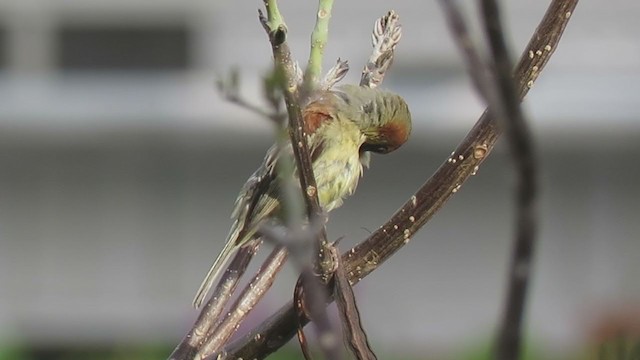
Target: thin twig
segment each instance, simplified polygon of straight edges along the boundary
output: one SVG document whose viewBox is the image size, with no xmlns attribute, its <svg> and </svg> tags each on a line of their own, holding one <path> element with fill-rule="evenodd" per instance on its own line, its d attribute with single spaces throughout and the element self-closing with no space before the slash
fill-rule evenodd
<svg viewBox="0 0 640 360">
<path fill-rule="evenodd" d="M 269 81 L 267 78 L 263 87 L 265 97 L 270 103 L 272 110 L 268 111 L 250 102 L 243 97 L 240 92 L 240 74 L 237 68 L 232 68 L 228 77 L 229 78 L 218 77 L 216 80 L 216 88 L 224 99 L 259 116 L 269 119 L 276 123 L 280 123 L 285 115 L 279 109 L 281 98 L 275 97 L 274 92 L 268 85 Z"/>
<path fill-rule="evenodd" d="M 311 36 L 310 54 L 304 77 L 304 85 L 305 93 L 309 94 L 318 87 L 322 70 L 322 64 L 324 52 L 328 39 L 329 25 L 333 3 L 333 0 L 319 0 L 315 26 Z"/>
<path fill-rule="evenodd" d="M 284 114 L 278 113 L 271 113 L 256 105 L 250 103 L 245 99 L 241 97 L 237 96 L 225 96 L 226 100 L 237 105 L 262 117 L 270 119 L 275 122 L 279 122 L 284 116 Z"/>
<path fill-rule="evenodd" d="M 447 159 L 427 182 L 383 226 L 372 234 L 363 242 L 343 255 L 349 280 L 353 285 L 373 271 L 404 245 L 414 233 L 431 218 L 471 175 L 476 173 L 478 167 L 491 151 L 500 133 L 496 121 L 485 112 L 451 156 Z M 578 0 L 553 0 L 525 50 L 514 72 L 514 78 L 519 99 L 523 98 L 544 67 L 555 50 Z M 248 334 L 230 345 L 228 349 L 229 358 L 261 359 L 284 345 L 295 333 L 297 320 L 292 304 L 288 303 Z M 261 334 L 257 340 L 255 335 Z"/>
</svg>

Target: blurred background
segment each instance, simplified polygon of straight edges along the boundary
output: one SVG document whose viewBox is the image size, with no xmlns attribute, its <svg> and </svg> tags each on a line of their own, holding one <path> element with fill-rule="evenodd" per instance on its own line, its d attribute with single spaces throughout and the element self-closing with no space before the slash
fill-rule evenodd
<svg viewBox="0 0 640 360">
<path fill-rule="evenodd" d="M 256 16 L 261 1 L 165 0 L 0 0 L 0 359 L 164 359 L 198 315 L 189 303 L 228 232 L 230 211 L 240 186 L 259 164 L 274 135 L 269 122 L 220 99 L 213 80 L 236 66 L 242 75 L 242 90 L 248 100 L 263 105 L 260 83 L 271 62 L 270 47 Z M 640 208 L 639 201 L 640 81 L 640 3 L 632 0 L 581 1 L 558 49 L 526 100 L 541 164 L 540 237 L 527 313 L 529 358 L 586 358 L 602 350 L 598 344 L 620 334 L 629 354 L 640 356 Z M 503 304 L 513 216 L 513 173 L 503 146 L 499 146 L 481 169 L 406 247 L 355 288 L 372 345 L 383 358 L 432 359 L 475 359 L 489 348 Z M 436 2 L 361 0 L 335 2 L 325 65 L 328 69 L 338 57 L 349 60 L 352 70 L 346 81 L 356 82 L 370 51 L 370 34 L 374 20 L 393 7 L 401 16 L 404 32 L 394 65 L 382 86 L 404 95 L 413 112 L 414 131 L 407 145 L 388 156 L 375 156 L 356 194 L 331 216 L 330 238 L 344 237 L 343 250 L 365 238 L 398 208 L 447 157 L 480 115 L 484 106 L 473 91 Z M 514 56 L 522 52 L 550 1 L 502 0 Z M 290 44 L 303 65 L 317 8 L 313 1 L 282 0 L 280 6 L 290 30 Z M 290 265 L 248 324 L 255 324 L 290 298 L 295 272 Z M 468 17 L 476 19 L 477 9 L 465 2 Z"/>
</svg>

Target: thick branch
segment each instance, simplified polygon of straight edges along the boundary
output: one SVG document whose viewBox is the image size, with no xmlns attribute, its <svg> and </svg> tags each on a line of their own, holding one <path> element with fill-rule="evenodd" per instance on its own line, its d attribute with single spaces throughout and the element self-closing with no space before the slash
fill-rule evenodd
<svg viewBox="0 0 640 360">
<path fill-rule="evenodd" d="M 366 240 L 343 255 L 346 264 L 349 280 L 354 284 L 374 270 L 404 245 L 416 231 L 428 221 L 460 187 L 467 178 L 476 173 L 479 166 L 492 149 L 499 135 L 499 131 L 495 120 L 485 112 L 467 136 L 452 154 L 423 186 L 393 215 L 389 221 L 376 231 Z M 514 71 L 514 78 L 519 99 L 523 98 L 556 49 L 563 32 L 577 3 L 577 0 L 553 0 Z M 295 333 L 295 314 L 290 303 L 282 308 L 253 331 L 229 347 L 229 353 L 234 358 L 263 358 L 285 344 Z M 256 333 L 261 336 L 256 339 Z"/>
</svg>

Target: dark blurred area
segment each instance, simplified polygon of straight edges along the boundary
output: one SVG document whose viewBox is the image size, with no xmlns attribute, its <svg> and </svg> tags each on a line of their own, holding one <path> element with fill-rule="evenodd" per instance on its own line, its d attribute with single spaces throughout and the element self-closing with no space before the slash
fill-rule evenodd
<svg viewBox="0 0 640 360">
<path fill-rule="evenodd" d="M 260 83 L 271 61 L 269 44 L 255 15 L 262 2 L 206 1 L 86 1 L 0 0 L 0 359 L 164 359 L 190 327 L 197 314 L 189 303 L 227 233 L 231 209 L 239 188 L 260 163 L 274 136 L 269 122 L 222 100 L 215 90 L 214 79 L 236 67 L 242 75 L 242 91 L 252 103 L 263 104 Z M 640 46 L 638 42 L 640 5 L 630 0 L 613 2 L 580 2 L 557 52 L 524 104 L 531 120 L 541 164 L 540 237 L 527 313 L 527 357 L 533 359 L 613 357 L 623 342 L 625 354 L 640 356 L 640 196 L 637 154 L 640 149 Z M 513 225 L 513 175 L 506 151 L 500 145 L 478 172 L 409 244 L 356 288 L 365 328 L 383 358 L 431 359 L 481 359 L 488 350 L 502 309 Z M 370 32 L 374 20 L 392 7 L 400 14 L 404 32 L 395 63 L 383 86 L 405 96 L 413 112 L 414 131 L 408 145 L 390 155 L 375 156 L 355 195 L 330 215 L 329 237 L 343 237 L 342 250 L 361 240 L 383 223 L 443 162 L 481 114 L 483 106 L 474 93 L 436 2 L 375 1 L 335 2 L 325 68 L 338 57 L 349 59 L 352 69 L 346 80 L 355 83 L 370 49 Z M 549 2 L 503 1 L 513 53 L 520 54 Z M 304 64 L 316 10 L 313 2 L 280 1 L 295 55 Z M 296 275 L 290 265 L 247 323 L 249 328 L 291 298 Z M 295 348 L 280 358 L 299 358 Z M 478 12 L 467 3 L 467 15 L 474 18 Z"/>
</svg>

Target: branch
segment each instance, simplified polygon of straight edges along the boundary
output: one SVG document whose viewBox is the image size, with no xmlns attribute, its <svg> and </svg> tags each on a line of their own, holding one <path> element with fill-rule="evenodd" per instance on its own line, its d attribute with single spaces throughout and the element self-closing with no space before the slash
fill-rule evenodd
<svg viewBox="0 0 640 360">
<path fill-rule="evenodd" d="M 294 290 L 294 303 L 299 294 L 300 296 L 298 305 L 305 310 L 302 318 L 307 318 L 306 313 L 315 326 L 318 342 L 325 359 L 336 360 L 342 359 L 341 344 L 339 340 L 338 333 L 335 329 L 327 313 L 326 308 L 329 299 L 326 288 L 322 284 L 314 273 L 312 267 L 308 265 L 301 269 L 301 274 Z M 298 326 L 300 343 L 305 358 L 310 359 L 309 354 L 302 330 L 307 321 L 304 321 Z"/>
<path fill-rule="evenodd" d="M 237 68 L 232 68 L 228 78 L 218 77 L 215 82 L 217 89 L 224 99 L 258 115 L 270 119 L 275 122 L 277 122 L 284 116 L 278 110 L 277 106 L 272 106 L 273 111 L 269 112 L 260 107 L 249 102 L 240 94 L 240 75 Z M 269 101 L 273 100 L 267 96 L 266 96 Z"/>
<path fill-rule="evenodd" d="M 506 132 L 517 172 L 518 183 L 517 190 L 516 223 L 516 235 L 514 239 L 514 250 L 509 271 L 510 279 L 506 304 L 497 345 L 497 360 L 518 359 L 521 339 L 521 331 L 528 284 L 532 271 L 536 228 L 535 219 L 536 177 L 535 159 L 531 137 L 518 101 L 511 75 L 512 61 L 509 56 L 500 22 L 497 4 L 493 1 L 483 1 L 484 20 L 492 56 L 491 69 L 495 70 L 494 76 L 487 76 L 491 73 L 483 62 L 473 44 L 463 18 L 455 0 L 441 0 L 455 40 L 463 53 L 466 64 L 476 89 L 489 105 L 493 113 L 497 116 Z"/>
<path fill-rule="evenodd" d="M 300 184 L 305 199 L 307 219 L 322 218 L 323 213 L 318 201 L 317 186 L 309 153 L 307 141 L 307 135 L 304 131 L 304 121 L 302 117 L 298 92 L 291 91 L 291 88 L 284 88 L 284 96 L 289 118 L 289 133 L 291 140 L 295 161 L 297 166 Z M 324 223 L 321 229 L 313 244 L 314 244 L 315 253 L 319 256 L 313 260 L 317 268 L 321 275 L 329 274 L 333 266 L 332 260 L 328 248 L 328 242 Z M 286 64 L 277 62 L 279 58 L 285 58 L 290 57 L 290 53 L 286 45 L 284 36 L 281 37 L 283 41 L 279 45 L 273 41 L 273 37 L 270 35 L 275 61 L 275 65 L 283 70 L 282 74 L 286 79 L 289 75 L 286 70 Z M 322 293 L 322 301 L 328 297 L 325 287 L 320 287 L 319 293 Z"/>
<path fill-rule="evenodd" d="M 341 260 L 334 276 L 334 296 L 343 327 L 343 336 L 350 350 L 356 359 L 363 360 L 376 360 L 377 358 L 370 345 L 365 331 L 363 326 L 353 290 Z"/>
<path fill-rule="evenodd" d="M 311 220 L 323 218 L 318 198 L 318 192 L 307 142 L 307 135 L 304 131 L 304 120 L 301 112 L 300 97 L 296 81 L 291 80 L 298 70 L 292 66 L 291 53 L 286 42 L 286 27 L 278 11 L 275 0 L 264 0 L 268 15 L 267 20 L 260 14 L 260 19 L 264 27 L 268 32 L 274 56 L 274 65 L 285 81 L 283 92 L 289 120 L 289 132 L 301 188 L 305 200 L 307 219 Z M 328 33 L 328 24 L 333 0 L 319 0 L 318 17 L 312 37 L 311 52 L 305 80 L 308 92 L 318 85 L 318 76 L 321 71 L 322 56 Z M 320 301 L 322 305 L 318 311 L 314 311 L 316 324 L 320 332 L 324 334 L 333 332 L 326 313 L 325 303 L 328 296 L 326 289 L 318 283 L 321 280 L 308 276 L 305 285 L 308 289 L 313 289 L 314 301 Z M 333 267 L 333 261 L 331 257 L 325 227 L 323 223 L 314 243 L 314 251 L 318 256 L 313 262 L 322 275 L 329 274 Z M 334 355 L 336 347 L 322 347 L 330 355 Z M 279 25 L 274 28 L 274 19 L 278 19 Z M 287 224 L 295 229 L 298 224 Z"/>
<path fill-rule="evenodd" d="M 308 94 L 318 87 L 320 76 L 322 72 L 322 64 L 324 52 L 328 38 L 328 27 L 333 4 L 333 0 L 318 0 L 318 8 L 315 26 L 311 36 L 311 42 L 310 53 L 306 70 L 304 76 L 304 85 L 305 93 Z"/>
<path fill-rule="evenodd" d="M 322 212 L 318 201 L 316 180 L 314 176 L 304 129 L 297 84 L 293 79 L 297 70 L 291 57 L 291 53 L 286 40 L 286 27 L 277 8 L 276 0 L 264 0 L 268 15 L 266 19 L 260 11 L 260 20 L 268 34 L 271 44 L 276 68 L 280 70 L 285 83 L 284 96 L 289 118 L 289 133 L 293 147 L 295 160 L 299 175 L 300 184 L 303 191 L 308 217 L 320 216 Z M 320 236 L 326 243 L 326 231 L 322 231 Z"/>
<path fill-rule="evenodd" d="M 250 261 L 260 245 L 261 241 L 256 241 L 241 248 L 240 248 L 219 282 L 209 300 L 203 308 L 192 328 L 177 346 L 168 359 L 173 360 L 193 359 L 195 356 L 210 339 L 217 328 L 216 322 L 219 316 L 231 297 L 237 286 L 240 278 L 246 270 Z"/>
<path fill-rule="evenodd" d="M 485 112 L 453 153 L 424 185 L 379 229 L 369 236 L 369 238 L 343 255 L 350 283 L 355 284 L 378 267 L 405 244 L 415 232 L 427 222 L 461 186 L 469 177 L 477 172 L 479 166 L 492 149 L 500 133 L 495 120 Z M 513 73 L 519 100 L 523 98 L 546 64 L 558 45 L 563 32 L 577 3 L 577 0 L 553 0 L 544 17 L 532 37 Z M 228 353 L 235 358 L 240 357 L 248 359 L 263 358 L 285 344 L 295 333 L 296 318 L 291 302 L 283 307 L 251 332 L 229 346 Z M 261 335 L 256 339 L 257 334 Z"/>
<path fill-rule="evenodd" d="M 491 83 L 492 77 L 489 76 L 490 72 L 484 63 L 471 38 L 470 33 L 456 0 L 440 0 L 440 3 L 445 13 L 445 17 L 456 44 L 463 55 L 466 67 L 476 91 L 485 101 L 489 105 L 495 104 L 495 90 Z"/>
<path fill-rule="evenodd" d="M 280 247 L 273 250 L 269 257 L 265 261 L 253 279 L 247 286 L 232 306 L 232 310 L 228 312 L 214 333 L 196 356 L 203 359 L 210 357 L 224 345 L 234 333 L 238 326 L 255 306 L 262 296 L 256 296 L 252 290 L 257 288 L 262 289 L 269 289 L 273 283 L 275 276 L 280 270 L 287 258 L 287 253 L 284 248 Z"/>
<path fill-rule="evenodd" d="M 300 227 L 284 229 L 264 224 L 258 232 L 265 240 L 286 248 L 291 259 L 300 274 L 294 292 L 294 304 L 298 295 L 300 305 L 314 322 L 320 347 L 326 359 L 333 359 L 338 360 L 342 358 L 337 334 L 330 320 L 326 310 L 327 291 L 318 280 L 313 272 L 313 254 L 310 246 L 324 227 L 325 218 L 313 218 L 305 229 Z M 300 343 L 305 358 L 309 359 L 310 355 L 300 327 Z M 334 247 L 328 247 L 337 265 L 338 254 Z"/>
<path fill-rule="evenodd" d="M 501 22 L 499 9 L 496 0 L 482 0 L 482 7 L 485 29 L 493 58 L 493 66 L 495 70 L 498 98 L 502 100 L 502 108 L 504 112 L 502 121 L 517 174 L 516 203 L 516 233 L 514 239 L 514 245 L 509 272 L 509 284 L 503 316 L 496 349 L 496 360 L 519 359 L 520 352 L 522 322 L 529 280 L 532 271 L 537 229 L 536 222 L 537 169 L 531 136 L 522 110 L 517 98 L 515 86 L 511 77 L 512 61 L 508 51 Z"/>
</svg>

